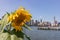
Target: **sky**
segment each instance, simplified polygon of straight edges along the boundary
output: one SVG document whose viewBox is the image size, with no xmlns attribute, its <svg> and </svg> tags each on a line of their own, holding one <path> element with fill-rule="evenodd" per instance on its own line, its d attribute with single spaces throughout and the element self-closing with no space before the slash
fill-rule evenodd
<svg viewBox="0 0 60 40">
<path fill-rule="evenodd" d="M 37 20 L 43 19 L 41 20 L 45 21 L 49 21 L 53 22 L 53 17 L 55 16 L 57 21 L 59 21 L 60 23 L 60 0 L 0 0 L 0 18 L 5 14 L 7 13 L 5 12 L 9 12 L 9 13 L 14 11 L 20 7 L 21 6 L 23 6 L 26 10 L 30 10 L 29 11 L 32 15 L 32 19 Z"/>
</svg>

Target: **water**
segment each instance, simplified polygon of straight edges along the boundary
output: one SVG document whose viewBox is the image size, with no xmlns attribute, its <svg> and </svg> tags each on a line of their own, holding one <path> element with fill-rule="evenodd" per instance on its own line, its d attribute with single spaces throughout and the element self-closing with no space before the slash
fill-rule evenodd
<svg viewBox="0 0 60 40">
<path fill-rule="evenodd" d="M 27 34 L 28 35 L 29 35 L 32 40 L 60 40 L 60 31 L 50 30 L 37 30 L 38 27 L 30 27 L 33 29 L 31 31 L 27 30 L 27 29 L 23 31 Z"/>
</svg>

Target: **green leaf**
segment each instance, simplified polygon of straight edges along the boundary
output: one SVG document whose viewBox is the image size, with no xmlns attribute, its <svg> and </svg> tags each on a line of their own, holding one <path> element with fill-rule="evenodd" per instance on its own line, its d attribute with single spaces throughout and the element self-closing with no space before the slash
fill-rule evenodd
<svg viewBox="0 0 60 40">
<path fill-rule="evenodd" d="M 11 40 L 25 40 L 23 38 L 19 37 L 17 37 L 17 36 L 13 34 L 12 36 L 11 34 Z"/>
<path fill-rule="evenodd" d="M 28 25 L 24 24 L 24 27 L 28 29 L 28 30 L 32 30 Z"/>
<path fill-rule="evenodd" d="M 8 22 L 7 17 L 8 19 L 9 14 L 8 13 L 4 15 L 1 20 L 1 26 L 0 29 L 1 27 L 0 31 L 1 29 L 3 32 L 3 30 L 7 24 Z"/>
<path fill-rule="evenodd" d="M 10 34 L 6 33 L 0 33 L 0 40 L 11 40 Z"/>
<path fill-rule="evenodd" d="M 13 34 L 12 36 L 11 34 L 11 40 L 20 40 L 17 36 Z"/>
<path fill-rule="evenodd" d="M 1 19 L 0 21 L 0 26 L 1 24 Z"/>
<path fill-rule="evenodd" d="M 22 39 L 24 38 L 18 37 L 14 34 L 12 35 L 7 32 L 5 33 L 0 33 L 0 40 L 24 40 Z"/>
</svg>

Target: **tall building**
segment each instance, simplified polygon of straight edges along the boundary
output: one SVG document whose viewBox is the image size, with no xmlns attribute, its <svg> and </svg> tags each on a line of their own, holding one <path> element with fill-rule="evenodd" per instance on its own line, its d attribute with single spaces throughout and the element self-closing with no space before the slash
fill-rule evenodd
<svg viewBox="0 0 60 40">
<path fill-rule="evenodd" d="M 54 15 L 54 17 L 54 22 L 56 19 Z"/>
<path fill-rule="evenodd" d="M 37 27 L 38 23 L 38 20 L 35 20 L 35 24 Z"/>
<path fill-rule="evenodd" d="M 42 24 L 42 19 L 40 21 Z"/>
<path fill-rule="evenodd" d="M 57 26 L 58 24 L 58 23 L 55 16 L 54 17 L 54 25 L 52 26 Z"/>
</svg>

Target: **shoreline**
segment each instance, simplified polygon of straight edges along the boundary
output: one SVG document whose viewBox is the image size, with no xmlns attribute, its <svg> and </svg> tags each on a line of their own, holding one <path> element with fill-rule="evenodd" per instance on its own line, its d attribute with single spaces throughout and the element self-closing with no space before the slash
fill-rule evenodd
<svg viewBox="0 0 60 40">
<path fill-rule="evenodd" d="M 60 30 L 60 27 L 38 27 L 38 30 Z"/>
</svg>

